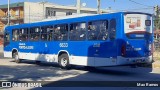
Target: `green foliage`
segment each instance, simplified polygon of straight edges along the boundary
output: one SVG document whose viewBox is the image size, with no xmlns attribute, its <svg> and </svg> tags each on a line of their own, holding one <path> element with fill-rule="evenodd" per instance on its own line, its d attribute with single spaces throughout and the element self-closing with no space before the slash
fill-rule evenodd
<svg viewBox="0 0 160 90">
<path fill-rule="evenodd" d="M 154 25 L 155 25 L 155 29 L 160 29 L 160 18 L 158 17 L 159 18 L 155 18 Z"/>
</svg>

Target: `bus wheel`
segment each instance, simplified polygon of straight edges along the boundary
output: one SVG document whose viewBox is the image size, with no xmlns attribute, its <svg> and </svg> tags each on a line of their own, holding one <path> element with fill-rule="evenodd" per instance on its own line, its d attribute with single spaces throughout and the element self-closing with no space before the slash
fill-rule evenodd
<svg viewBox="0 0 160 90">
<path fill-rule="evenodd" d="M 61 54 L 58 58 L 59 64 L 62 69 L 69 69 L 69 67 L 70 69 L 69 58 L 67 54 Z"/>
<path fill-rule="evenodd" d="M 14 52 L 16 53 L 13 53 L 13 56 L 16 63 L 20 63 L 22 61 L 19 59 L 18 52 Z"/>
</svg>

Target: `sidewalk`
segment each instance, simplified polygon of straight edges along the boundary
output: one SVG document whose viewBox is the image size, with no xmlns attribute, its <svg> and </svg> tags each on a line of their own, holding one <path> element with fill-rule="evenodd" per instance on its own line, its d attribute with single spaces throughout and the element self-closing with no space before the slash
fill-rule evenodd
<svg viewBox="0 0 160 90">
<path fill-rule="evenodd" d="M 3 52 L 3 46 L 0 45 L 0 52 Z"/>
<path fill-rule="evenodd" d="M 160 60 L 156 60 L 156 61 L 152 63 L 152 68 L 160 68 Z"/>
</svg>

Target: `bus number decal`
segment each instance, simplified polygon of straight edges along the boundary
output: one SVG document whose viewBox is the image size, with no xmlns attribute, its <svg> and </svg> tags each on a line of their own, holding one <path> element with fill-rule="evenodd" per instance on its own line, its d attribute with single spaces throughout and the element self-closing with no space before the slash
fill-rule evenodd
<svg viewBox="0 0 160 90">
<path fill-rule="evenodd" d="M 68 47 L 68 43 L 60 43 L 59 46 L 62 47 Z"/>
</svg>

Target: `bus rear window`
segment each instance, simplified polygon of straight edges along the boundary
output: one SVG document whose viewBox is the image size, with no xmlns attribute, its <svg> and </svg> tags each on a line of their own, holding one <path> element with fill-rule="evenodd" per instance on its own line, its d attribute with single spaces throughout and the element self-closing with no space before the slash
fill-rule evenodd
<svg viewBox="0 0 160 90">
<path fill-rule="evenodd" d="M 151 26 L 151 20 L 145 20 L 145 25 L 147 26 Z"/>
</svg>

